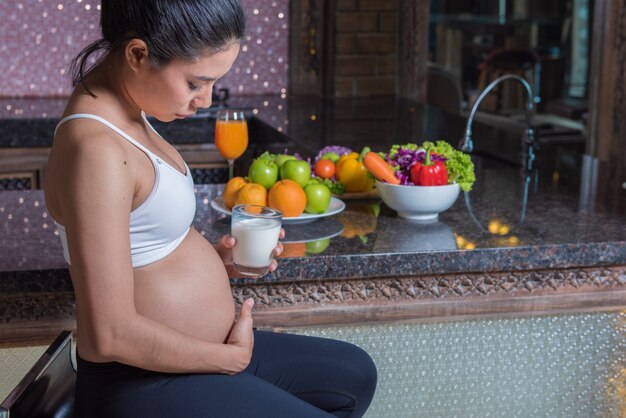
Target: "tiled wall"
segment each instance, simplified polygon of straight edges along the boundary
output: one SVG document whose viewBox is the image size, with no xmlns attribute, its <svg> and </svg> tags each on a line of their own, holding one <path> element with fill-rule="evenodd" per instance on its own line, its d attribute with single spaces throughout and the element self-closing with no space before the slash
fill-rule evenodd
<svg viewBox="0 0 626 418">
<path fill-rule="evenodd" d="M 0 97 L 36 97 L 67 96 L 70 91 L 67 69 L 69 62 L 80 49 L 99 36 L 99 0 L 0 0 Z M 230 73 L 220 82 L 220 86 L 229 88 L 233 94 L 247 95 L 284 93 L 287 87 L 289 0 L 241 0 L 248 17 L 247 37 L 240 54 Z"/>
<path fill-rule="evenodd" d="M 286 329 L 290 332 L 342 340 L 356 344 L 370 354 L 378 369 L 378 382 L 374 399 L 364 418 L 500 417 L 513 418 L 544 417 L 557 418 L 626 417 L 626 312 L 609 312 L 529 317 L 497 318 L 428 323 L 391 323 Z"/>
<path fill-rule="evenodd" d="M 398 15 L 398 0 L 338 0 L 336 12 L 335 81 L 335 95 L 340 96 L 361 96 L 394 94 L 396 87 Z"/>
</svg>

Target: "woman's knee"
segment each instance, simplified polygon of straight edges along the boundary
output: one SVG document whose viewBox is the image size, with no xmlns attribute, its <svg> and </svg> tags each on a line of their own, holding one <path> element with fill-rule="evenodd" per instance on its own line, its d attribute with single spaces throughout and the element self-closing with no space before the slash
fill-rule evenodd
<svg viewBox="0 0 626 418">
<path fill-rule="evenodd" d="M 337 350 L 341 354 L 335 353 L 335 359 L 340 366 L 337 371 L 339 373 L 345 373 L 350 376 L 354 382 L 356 387 L 360 388 L 359 392 L 366 394 L 371 392 L 372 396 L 377 384 L 377 368 L 372 358 L 365 350 L 354 344 L 337 340 Z"/>
<path fill-rule="evenodd" d="M 363 382 L 363 388 L 367 391 L 371 391 L 372 396 L 376 387 L 378 374 L 376 366 L 370 355 L 364 350 L 354 344 L 353 360 L 361 373 Z"/>
<path fill-rule="evenodd" d="M 347 343 L 343 343 L 344 358 L 343 365 L 336 373 L 345 373 L 346 378 L 349 382 L 350 387 L 345 389 L 350 391 L 352 395 L 354 403 L 351 417 L 359 417 L 363 415 L 371 403 L 374 396 L 377 384 L 377 369 L 375 363 L 369 354 L 361 348 L 353 344 Z"/>
</svg>

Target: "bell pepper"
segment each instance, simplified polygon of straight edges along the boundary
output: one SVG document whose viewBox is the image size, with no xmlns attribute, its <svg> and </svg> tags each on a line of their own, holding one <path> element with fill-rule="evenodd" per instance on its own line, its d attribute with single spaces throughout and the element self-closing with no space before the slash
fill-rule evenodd
<svg viewBox="0 0 626 418">
<path fill-rule="evenodd" d="M 336 174 L 338 180 L 344 184 L 346 192 L 361 192 L 366 190 L 368 186 L 371 186 L 373 182 L 370 181 L 368 172 L 360 160 L 358 160 L 359 154 L 353 153 L 356 155 L 352 158 L 346 158 L 342 161 L 338 161 L 338 166 Z"/>
<path fill-rule="evenodd" d="M 410 168 L 410 176 L 411 180 L 415 185 L 422 186 L 427 186 L 448 185 L 448 175 L 446 165 L 441 161 L 432 161 L 430 157 L 430 149 L 428 149 L 426 153 L 425 161 L 422 163 L 418 161 Z"/>
<path fill-rule="evenodd" d="M 344 162 L 348 160 L 349 159 L 357 159 L 359 158 L 359 154 L 355 152 L 351 152 L 342 156 L 335 162 L 336 166 L 336 172 L 340 172 L 339 171 Z"/>
<path fill-rule="evenodd" d="M 366 182 L 364 188 L 360 191 L 364 192 L 372 191 L 375 185 L 375 179 L 368 171 L 368 174 Z"/>
</svg>

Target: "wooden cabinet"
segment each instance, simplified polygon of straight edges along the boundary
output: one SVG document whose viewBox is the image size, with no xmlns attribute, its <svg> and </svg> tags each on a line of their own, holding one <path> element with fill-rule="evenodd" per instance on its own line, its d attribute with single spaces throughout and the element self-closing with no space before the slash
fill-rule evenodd
<svg viewBox="0 0 626 418">
<path fill-rule="evenodd" d="M 43 179 L 50 149 L 51 148 L 8 148 L 0 149 L 0 191 L 21 190 L 31 190 L 41 188 L 43 184 Z"/>
</svg>

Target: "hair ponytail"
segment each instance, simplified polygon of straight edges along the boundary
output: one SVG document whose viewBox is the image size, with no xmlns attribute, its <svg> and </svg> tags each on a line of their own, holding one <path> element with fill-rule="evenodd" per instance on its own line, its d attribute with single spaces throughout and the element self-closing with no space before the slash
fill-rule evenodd
<svg viewBox="0 0 626 418">
<path fill-rule="evenodd" d="M 70 74 L 72 83 L 72 87 L 76 87 L 79 84 L 83 85 L 88 92 L 92 94 L 86 86 L 82 82 L 85 76 L 96 66 L 103 60 L 110 47 L 110 43 L 102 38 L 93 42 L 82 49 L 76 57 L 70 62 Z M 89 57 L 93 55 L 95 52 L 100 54 L 94 63 L 90 64 L 88 62 Z"/>
<path fill-rule="evenodd" d="M 157 68 L 167 64 L 174 59 L 193 60 L 207 53 L 214 53 L 234 41 L 242 41 L 245 31 L 245 14 L 238 0 L 101 0 L 100 24 L 102 37 L 85 47 L 70 63 L 70 74 L 73 88 L 80 84 L 93 96 L 83 81 L 90 71 L 100 64 L 107 55 L 123 46 L 125 42 L 133 38 L 141 39 L 147 44 L 151 63 Z M 98 54 L 95 63 L 89 65 L 88 60 L 94 54 Z"/>
</svg>

